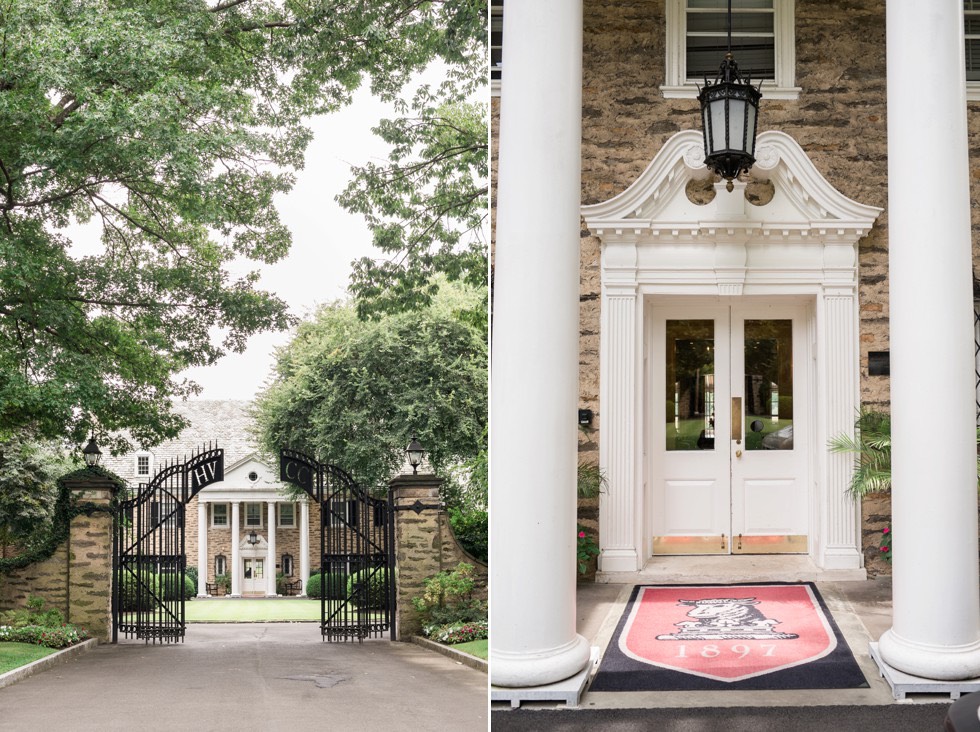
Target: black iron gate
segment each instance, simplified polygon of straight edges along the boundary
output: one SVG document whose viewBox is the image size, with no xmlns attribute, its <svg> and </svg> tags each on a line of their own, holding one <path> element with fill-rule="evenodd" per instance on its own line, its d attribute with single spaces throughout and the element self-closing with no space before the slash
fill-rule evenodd
<svg viewBox="0 0 980 732">
<path fill-rule="evenodd" d="M 388 630 L 394 638 L 395 585 L 394 532 L 390 499 L 374 498 L 359 488 L 350 475 L 336 466 L 323 464 L 304 454 L 283 448 L 280 453 L 280 481 L 301 487 L 318 503 L 320 510 L 321 635 L 327 641 L 342 642 L 382 636 Z"/>
<path fill-rule="evenodd" d="M 185 637 L 185 507 L 188 501 L 207 485 L 223 480 L 224 454 L 222 449 L 209 445 L 184 462 L 173 462 L 165 466 L 146 484 L 141 484 L 135 495 L 121 501 L 114 528 L 112 613 L 113 617 L 113 642 L 117 642 L 121 631 L 126 638 L 136 638 L 151 642 L 175 642 Z"/>
</svg>

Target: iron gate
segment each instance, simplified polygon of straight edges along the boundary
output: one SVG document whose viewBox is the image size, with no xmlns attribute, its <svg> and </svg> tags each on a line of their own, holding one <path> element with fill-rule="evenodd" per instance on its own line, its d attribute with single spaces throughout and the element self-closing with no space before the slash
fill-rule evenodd
<svg viewBox="0 0 980 732">
<path fill-rule="evenodd" d="M 209 445 L 183 462 L 173 462 L 165 466 L 146 484 L 141 484 L 135 495 L 120 502 L 114 528 L 113 547 L 113 593 L 112 597 L 113 641 L 117 643 L 120 631 L 128 638 L 136 638 L 155 643 L 183 641 L 185 631 L 185 505 L 205 486 L 223 480 L 224 452 L 215 446 Z"/>
<path fill-rule="evenodd" d="M 319 503 L 320 512 L 321 636 L 329 642 L 344 642 L 382 636 L 387 631 L 394 637 L 395 584 L 394 537 L 391 500 L 374 498 L 362 490 L 348 473 L 333 465 L 323 464 L 304 454 L 283 448 L 280 453 L 280 481 L 298 486 Z"/>
</svg>

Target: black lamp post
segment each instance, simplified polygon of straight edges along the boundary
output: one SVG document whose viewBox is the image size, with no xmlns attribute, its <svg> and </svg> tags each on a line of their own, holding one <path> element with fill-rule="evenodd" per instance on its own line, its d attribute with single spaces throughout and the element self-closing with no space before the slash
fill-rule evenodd
<svg viewBox="0 0 980 732">
<path fill-rule="evenodd" d="M 731 0 L 728 1 L 728 50 L 722 62 L 715 83 L 710 83 L 706 78 L 704 88 L 700 89 L 698 97 L 701 107 L 704 138 L 706 166 L 727 181 L 727 189 L 730 193 L 734 187 L 732 181 L 741 173 L 748 170 L 755 162 L 754 154 L 758 108 L 761 92 L 758 88 L 752 86 L 749 77 L 742 77 L 733 56 L 731 48 L 732 19 Z"/>
<path fill-rule="evenodd" d="M 86 446 L 82 451 L 82 455 L 85 462 L 88 467 L 93 467 L 99 464 L 102 453 L 99 448 L 93 435 Z"/>
<path fill-rule="evenodd" d="M 415 435 L 413 435 L 409 444 L 406 449 L 406 453 L 409 463 L 413 469 L 413 474 L 417 474 L 417 470 L 423 459 L 424 449 L 417 439 Z"/>
</svg>

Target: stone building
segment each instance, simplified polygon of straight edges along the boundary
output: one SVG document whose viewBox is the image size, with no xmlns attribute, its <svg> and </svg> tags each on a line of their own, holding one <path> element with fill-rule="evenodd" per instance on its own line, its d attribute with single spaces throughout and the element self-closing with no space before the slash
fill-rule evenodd
<svg viewBox="0 0 980 732">
<path fill-rule="evenodd" d="M 936 679 L 980 670 L 980 614 L 977 610 L 976 371 L 971 230 L 980 225 L 980 191 L 970 191 L 972 158 L 980 142 L 979 10 L 973 3 L 860 0 L 840 4 L 805 0 L 734 0 L 733 56 L 762 88 L 754 166 L 729 188 L 706 169 L 698 86 L 714 78 L 727 46 L 727 4 L 718 0 L 510 0 L 492 3 L 492 44 L 495 241 L 491 453 L 492 575 L 492 678 L 500 686 L 531 686 L 563 678 L 587 664 L 588 648 L 575 634 L 574 583 L 575 463 L 596 462 L 608 481 L 598 503 L 578 506 L 579 516 L 599 534 L 599 581 L 628 581 L 677 555 L 713 554 L 735 562 L 738 554 L 795 553 L 816 577 L 860 580 L 872 569 L 881 528 L 890 517 L 895 527 L 895 626 L 882 640 L 882 654 L 907 672 Z M 851 431 L 860 407 L 892 411 L 893 487 L 891 499 L 856 500 L 847 492 L 853 458 L 829 451 L 828 439 Z M 972 610 L 947 623 L 925 622 L 929 596 L 963 599 Z"/>
<path fill-rule="evenodd" d="M 198 595 L 227 594 L 234 596 L 273 596 L 277 594 L 276 577 L 279 572 L 291 583 L 302 579 L 302 595 L 312 567 L 318 567 L 320 510 L 315 501 L 285 493 L 278 479 L 278 467 L 268 465 L 260 457 L 250 432 L 249 401 L 201 401 L 177 402 L 174 410 L 190 422 L 177 440 L 166 442 L 153 449 L 104 459 L 104 465 L 125 480 L 134 491 L 170 462 L 186 459 L 203 446 L 215 444 L 224 450 L 224 480 L 205 487 L 184 508 L 187 564 L 199 567 Z M 230 580 L 230 587 L 219 588 L 215 578 L 222 574 Z"/>
</svg>

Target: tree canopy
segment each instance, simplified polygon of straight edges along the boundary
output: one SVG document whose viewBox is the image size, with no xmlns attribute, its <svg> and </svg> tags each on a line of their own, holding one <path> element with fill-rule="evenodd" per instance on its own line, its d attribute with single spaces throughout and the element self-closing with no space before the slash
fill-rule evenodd
<svg viewBox="0 0 980 732">
<path fill-rule="evenodd" d="M 405 447 L 414 433 L 426 449 L 428 461 L 439 476 L 448 479 L 444 496 L 452 506 L 465 502 L 460 490 L 467 476 L 457 476 L 467 462 L 476 460 L 485 444 L 487 417 L 487 343 L 484 334 L 456 316 L 484 296 L 483 291 L 444 287 L 431 305 L 412 313 L 399 313 L 365 321 L 358 318 L 354 306 L 345 302 L 323 307 L 311 319 L 299 324 L 295 338 L 278 352 L 274 379 L 256 401 L 256 419 L 263 448 L 275 454 L 282 446 L 300 450 L 348 470 L 361 485 L 380 494 L 387 489 L 387 481 L 405 462 Z M 485 503 L 485 495 L 476 497 L 476 503 Z"/>
<path fill-rule="evenodd" d="M 486 0 L 425 1 L 413 0 L 5 0 L 0 5 L 0 378 L 0 433 L 34 425 L 42 436 L 66 435 L 79 442 L 96 421 L 103 433 L 127 432 L 144 446 L 175 436 L 183 422 L 170 411 L 170 398 L 194 394 L 196 385 L 174 378 L 187 367 L 212 364 L 228 350 L 243 351 L 248 336 L 262 330 L 287 328 L 292 322 L 281 299 L 256 287 L 257 273 L 233 279 L 226 266 L 235 257 L 268 264 L 286 255 L 291 240 L 273 205 L 273 195 L 289 190 L 311 136 L 302 119 L 341 107 L 366 77 L 377 95 L 393 99 L 409 79 L 433 60 L 468 69 L 485 46 Z M 91 253 L 74 250 L 66 226 L 93 220 L 102 226 L 101 248 Z"/>
</svg>

